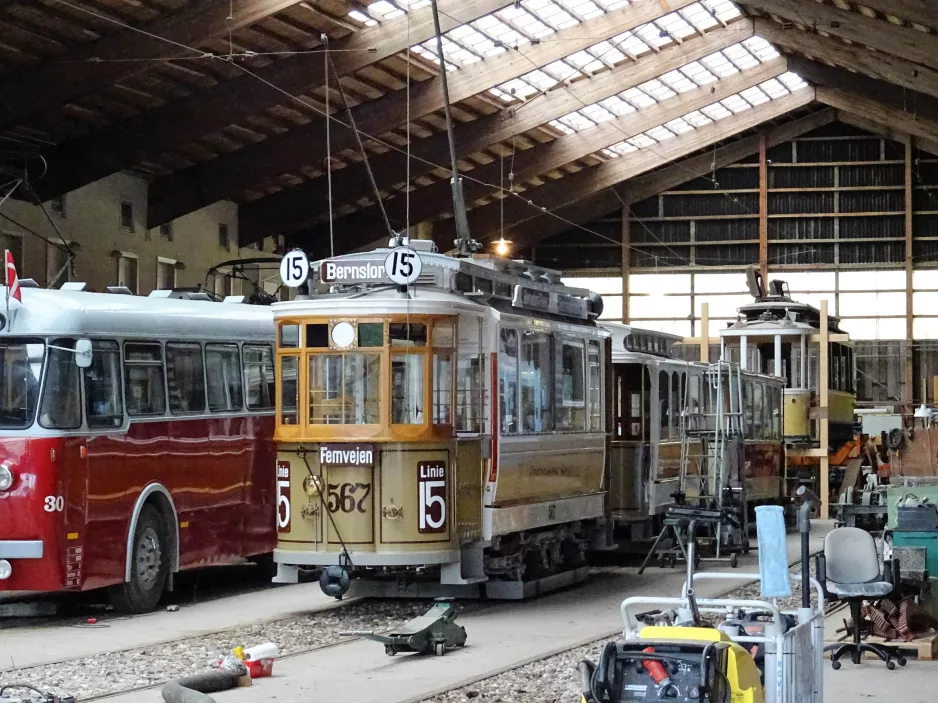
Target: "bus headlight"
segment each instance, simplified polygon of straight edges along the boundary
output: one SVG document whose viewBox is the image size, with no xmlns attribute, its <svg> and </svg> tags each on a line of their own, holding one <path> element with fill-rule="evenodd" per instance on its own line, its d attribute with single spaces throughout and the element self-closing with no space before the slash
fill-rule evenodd
<svg viewBox="0 0 938 703">
<path fill-rule="evenodd" d="M 6 491 L 12 487 L 14 480 L 14 475 L 11 469 L 9 462 L 3 462 L 0 466 L 0 491 Z"/>
<path fill-rule="evenodd" d="M 9 579 L 12 574 L 12 566 L 9 561 L 0 559 L 0 580 L 4 580 Z"/>
</svg>

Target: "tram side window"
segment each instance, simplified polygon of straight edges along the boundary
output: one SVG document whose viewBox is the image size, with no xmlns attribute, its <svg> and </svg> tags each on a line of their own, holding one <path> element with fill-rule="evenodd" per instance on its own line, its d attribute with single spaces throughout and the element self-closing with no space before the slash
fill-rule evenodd
<svg viewBox="0 0 938 703">
<path fill-rule="evenodd" d="M 743 385 L 744 395 L 744 420 L 746 428 L 745 436 L 748 440 L 754 438 L 754 400 L 753 385 L 752 381 L 746 380 Z"/>
<path fill-rule="evenodd" d="M 448 352 L 436 352 L 433 356 L 433 384 L 432 388 L 433 398 L 433 424 L 452 425 L 452 380 L 453 376 L 452 355 Z"/>
<path fill-rule="evenodd" d="M 553 377 L 551 347 L 551 337 L 545 333 L 523 332 L 521 344 L 520 403 L 521 407 L 522 431 L 526 433 L 547 432 L 553 430 L 553 400 L 552 383 Z M 582 394 L 582 380 L 580 380 L 580 391 Z"/>
<path fill-rule="evenodd" d="M 671 429 L 671 436 L 674 438 L 679 438 L 680 418 L 682 407 L 682 392 L 686 383 L 686 377 L 673 371 L 671 379 L 671 385 L 670 418 L 669 422 Z"/>
<path fill-rule="evenodd" d="M 501 329 L 500 333 L 498 366 L 499 376 L 499 401 L 501 430 L 502 434 L 514 434 L 519 431 L 518 416 L 518 331 L 513 329 Z"/>
<path fill-rule="evenodd" d="M 238 346 L 234 344 L 206 344 L 206 358 L 208 397 L 209 408 L 213 412 L 234 412 L 241 411 L 243 407 L 243 397 L 240 356 Z"/>
<path fill-rule="evenodd" d="M 205 387 L 202 353 L 200 344 L 189 344 L 167 343 L 166 350 L 167 382 L 170 412 L 177 414 L 205 412 Z"/>
<path fill-rule="evenodd" d="M 782 415 L 782 407 L 783 389 L 776 387 L 773 387 L 772 418 L 773 439 L 781 439 L 782 435 L 781 425 Z"/>
<path fill-rule="evenodd" d="M 309 421 L 310 425 L 339 424 L 375 425 L 380 423 L 381 359 L 380 353 L 362 353 L 350 352 L 343 354 L 313 354 L 309 356 Z"/>
<path fill-rule="evenodd" d="M 586 405 L 585 380 L 586 372 L 584 354 L 584 343 L 580 341 L 558 340 L 561 350 L 559 369 L 561 373 L 560 378 L 560 406 L 558 410 L 557 429 L 569 431 L 584 431 L 586 427 Z"/>
<path fill-rule="evenodd" d="M 153 415 L 163 415 L 166 410 L 166 401 L 162 349 L 158 343 L 126 343 L 124 349 L 124 368 L 127 412 L 130 416 Z"/>
<path fill-rule="evenodd" d="M 753 424 L 753 430 L 752 434 L 754 439 L 762 439 L 764 436 L 764 418 L 763 385 L 757 382 L 752 384 L 752 394 L 753 412 L 752 416 Z"/>
<path fill-rule="evenodd" d="M 588 350 L 589 394 L 589 430 L 595 432 L 601 432 L 604 428 L 602 407 L 603 403 L 602 370 L 601 355 L 599 343 L 590 340 Z"/>
<path fill-rule="evenodd" d="M 477 353 L 460 354 L 457 360 L 457 400 L 456 419 L 457 431 L 464 432 L 481 433 L 483 420 L 483 357 Z"/>
<path fill-rule="evenodd" d="M 280 365 L 281 371 L 281 387 L 280 391 L 281 401 L 281 425 L 298 425 L 298 419 L 299 360 L 297 356 L 286 356 L 281 359 Z"/>
<path fill-rule="evenodd" d="M 114 341 L 93 341 L 92 365 L 84 370 L 87 420 L 89 428 L 121 427 L 123 420 L 123 404 L 121 390 L 121 378 L 119 345 Z"/>
<path fill-rule="evenodd" d="M 43 427 L 58 429 L 75 429 L 81 426 L 81 408 L 79 374 L 79 367 L 75 364 L 74 353 L 63 350 L 74 348 L 74 340 L 59 339 L 52 342 L 55 347 L 65 348 L 57 350 L 50 345 L 42 403 L 40 409 L 40 423 Z"/>
<path fill-rule="evenodd" d="M 658 390 L 660 413 L 660 439 L 663 440 L 669 438 L 669 419 L 670 415 L 669 406 L 669 382 L 670 376 L 666 370 L 659 371 Z"/>
<path fill-rule="evenodd" d="M 393 354 L 391 358 L 391 401 L 392 424 L 414 424 L 419 425 L 424 423 L 424 354 Z"/>
<path fill-rule="evenodd" d="M 243 350 L 244 375 L 245 379 L 247 408 L 251 410 L 265 410 L 274 408 L 275 394 L 273 351 L 269 345 L 244 345 Z"/>
</svg>

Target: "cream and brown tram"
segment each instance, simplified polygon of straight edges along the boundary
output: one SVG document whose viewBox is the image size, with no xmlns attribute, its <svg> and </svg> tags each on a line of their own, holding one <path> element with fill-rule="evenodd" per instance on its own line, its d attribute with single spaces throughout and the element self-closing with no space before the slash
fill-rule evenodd
<svg viewBox="0 0 938 703">
<path fill-rule="evenodd" d="M 277 334 L 278 409 L 275 439 L 278 443 L 278 582 L 295 582 L 300 568 L 325 567 L 323 588 L 334 595 L 345 588 L 328 580 L 352 574 L 360 588 L 391 595 L 451 590 L 462 592 L 483 586 L 489 597 L 518 598 L 544 586 L 584 577 L 587 546 L 604 530 L 605 382 L 608 332 L 594 322 L 601 312 L 601 299 L 589 291 L 562 285 L 559 273 L 525 263 L 483 256 L 456 258 L 432 252 L 425 242 L 413 241 L 423 273 L 408 287 L 392 284 L 384 265 L 393 248 L 340 256 L 312 265 L 308 295 L 273 305 Z"/>
</svg>

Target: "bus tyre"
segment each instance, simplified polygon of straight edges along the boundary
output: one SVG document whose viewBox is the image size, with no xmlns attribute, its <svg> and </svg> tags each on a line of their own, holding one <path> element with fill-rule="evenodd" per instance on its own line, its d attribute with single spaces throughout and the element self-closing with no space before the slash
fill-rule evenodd
<svg viewBox="0 0 938 703">
<path fill-rule="evenodd" d="M 130 581 L 111 587 L 110 596 L 111 603 L 115 610 L 122 613 L 135 614 L 145 613 L 154 610 L 163 594 L 168 579 L 170 566 L 170 557 L 164 524 L 159 512 L 151 505 L 145 505 L 139 515 L 131 545 L 131 560 Z"/>
</svg>

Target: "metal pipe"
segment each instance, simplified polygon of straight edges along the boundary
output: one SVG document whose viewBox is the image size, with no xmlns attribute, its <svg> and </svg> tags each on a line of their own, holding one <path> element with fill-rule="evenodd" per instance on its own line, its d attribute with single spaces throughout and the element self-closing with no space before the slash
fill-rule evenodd
<svg viewBox="0 0 938 703">
<path fill-rule="evenodd" d="M 744 371 L 748 370 L 748 337 L 744 335 L 740 337 L 740 369 Z"/>
</svg>

